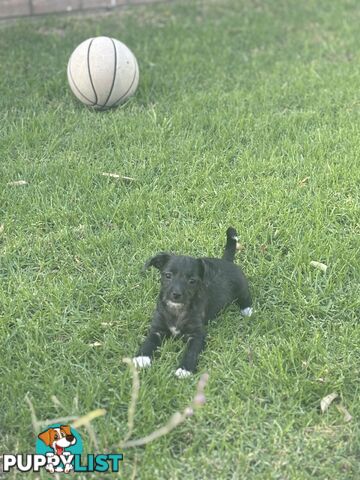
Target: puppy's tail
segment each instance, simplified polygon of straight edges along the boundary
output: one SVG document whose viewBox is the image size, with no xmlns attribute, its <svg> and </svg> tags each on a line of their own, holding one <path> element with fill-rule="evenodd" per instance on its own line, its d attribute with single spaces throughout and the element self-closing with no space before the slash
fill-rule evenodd
<svg viewBox="0 0 360 480">
<path fill-rule="evenodd" d="M 234 228 L 230 227 L 229 227 L 226 232 L 227 240 L 222 258 L 228 261 L 233 262 L 235 256 L 237 243 L 238 239 L 236 230 Z"/>
</svg>

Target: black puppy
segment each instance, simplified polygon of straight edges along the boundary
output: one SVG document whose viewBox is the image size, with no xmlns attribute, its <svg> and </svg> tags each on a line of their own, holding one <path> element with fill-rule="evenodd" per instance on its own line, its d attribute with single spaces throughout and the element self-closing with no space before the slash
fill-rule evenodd
<svg viewBox="0 0 360 480">
<path fill-rule="evenodd" d="M 227 231 L 227 241 L 222 259 L 214 258 L 197 258 L 160 253 L 146 262 L 145 269 L 153 266 L 161 272 L 161 289 L 149 332 L 137 355 L 133 360 L 134 364 L 139 367 L 150 367 L 152 354 L 166 336 L 182 336 L 187 342 L 186 350 L 180 365 L 175 374 L 179 377 L 185 377 L 195 371 L 199 355 L 205 344 L 205 325 L 225 307 L 235 301 L 239 306 L 243 315 L 248 316 L 252 314 L 252 302 L 247 281 L 241 269 L 232 263 L 236 252 L 237 235 L 235 229 L 230 227 Z"/>
</svg>

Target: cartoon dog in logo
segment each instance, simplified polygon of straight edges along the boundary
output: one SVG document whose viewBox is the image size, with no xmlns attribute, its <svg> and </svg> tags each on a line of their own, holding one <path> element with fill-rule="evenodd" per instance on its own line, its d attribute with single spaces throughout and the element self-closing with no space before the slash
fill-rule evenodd
<svg viewBox="0 0 360 480">
<path fill-rule="evenodd" d="M 49 429 L 39 434 L 38 437 L 40 439 L 48 446 L 53 449 L 55 455 L 59 456 L 64 454 L 65 449 L 75 444 L 76 443 L 76 439 L 71 432 L 70 425 L 61 425 L 61 426 Z M 64 470 L 60 470 L 65 472 L 63 473 L 68 473 L 74 467 L 70 464 L 66 464 Z M 53 465 L 49 464 L 46 468 L 50 473 L 54 473 L 55 470 Z"/>
</svg>

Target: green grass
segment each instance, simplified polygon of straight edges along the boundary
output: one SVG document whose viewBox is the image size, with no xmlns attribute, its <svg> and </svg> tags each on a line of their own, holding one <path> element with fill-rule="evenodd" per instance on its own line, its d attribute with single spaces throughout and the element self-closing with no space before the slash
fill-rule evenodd
<svg viewBox="0 0 360 480">
<path fill-rule="evenodd" d="M 107 416 L 93 421 L 100 451 L 115 451 L 126 431 L 127 407 L 131 392 L 131 377 L 121 359 L 133 355 L 145 334 L 158 289 L 156 272 L 141 276 L 142 263 L 157 251 L 165 250 L 194 255 L 220 255 L 227 226 L 237 227 L 244 248 L 237 258 L 250 280 L 257 314 L 244 320 L 233 306 L 209 327 L 208 347 L 201 357 L 198 372 L 209 371 L 206 406 L 172 433 L 144 448 L 126 451 L 122 478 L 131 478 L 136 463 L 136 479 L 359 479 L 360 431 L 359 221 L 360 217 L 359 10 L 358 1 L 213 0 L 141 7 L 95 16 L 59 16 L 0 24 L 0 169 L 0 314 L 1 380 L 0 451 L 34 452 L 35 437 L 25 397 L 27 393 L 41 419 L 84 414 L 97 407 L 106 408 Z M 66 81 L 66 63 L 74 47 L 87 37 L 102 34 L 116 37 L 128 44 L 139 60 L 141 78 L 137 95 L 123 107 L 101 113 L 86 109 L 73 98 Z M 185 407 L 192 397 L 198 376 L 180 382 L 173 375 L 182 346 L 177 342 L 167 342 L 150 371 L 141 372 L 141 388 L 134 437 L 143 436 L 161 425 L 175 410 Z M 324 415 L 319 412 L 320 399 L 335 390 L 354 419 L 346 424 L 334 403 Z M 130 183 L 104 177 L 101 172 L 114 172 L 137 179 Z M 326 274 L 309 266 L 312 259 L 329 265 Z M 93 451 L 84 430 L 80 430 L 89 454 Z M 27 180 L 26 186 L 7 185 L 15 180 Z M 60 400 L 62 407 L 53 404 L 52 394 Z"/>
</svg>

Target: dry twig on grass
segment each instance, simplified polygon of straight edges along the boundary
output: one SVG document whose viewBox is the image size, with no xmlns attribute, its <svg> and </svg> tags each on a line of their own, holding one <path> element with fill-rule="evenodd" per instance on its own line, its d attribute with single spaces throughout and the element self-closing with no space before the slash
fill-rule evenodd
<svg viewBox="0 0 360 480">
<path fill-rule="evenodd" d="M 137 371 L 130 359 L 127 358 L 122 360 L 129 365 L 133 376 L 132 396 L 128 411 L 128 431 L 120 445 L 120 448 L 123 449 L 145 445 L 167 434 L 183 422 L 189 417 L 193 415 L 195 410 L 204 404 L 206 401 L 204 390 L 208 380 L 208 374 L 206 373 L 201 376 L 197 386 L 196 393 L 190 405 L 181 412 L 175 412 L 170 418 L 166 424 L 144 437 L 133 440 L 129 440 L 133 431 L 134 421 L 134 417 L 136 409 L 136 403 L 140 386 Z"/>
<path fill-rule="evenodd" d="M 204 390 L 208 380 L 208 374 L 206 373 L 201 376 L 197 386 L 196 391 L 191 403 L 181 412 L 175 412 L 169 419 L 166 424 L 146 436 L 138 439 L 130 440 L 134 429 L 134 421 L 136 410 L 136 406 L 139 394 L 140 384 L 138 372 L 131 359 L 125 357 L 122 361 L 129 366 L 132 376 L 132 385 L 131 398 L 128 409 L 128 429 L 124 438 L 120 444 L 120 448 L 123 449 L 145 445 L 167 434 L 183 422 L 189 417 L 193 415 L 195 410 L 204 405 L 206 401 Z M 71 416 L 42 420 L 38 420 L 34 407 L 27 394 L 25 399 L 29 406 L 33 428 L 36 433 L 40 431 L 44 426 L 60 423 L 72 422 L 71 427 L 76 428 L 85 427 L 95 447 L 98 448 L 96 435 L 90 423 L 97 417 L 106 415 L 106 410 L 102 409 L 96 409 L 81 417 Z M 57 406 L 62 405 L 57 398 L 55 402 Z"/>
</svg>

